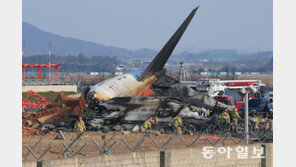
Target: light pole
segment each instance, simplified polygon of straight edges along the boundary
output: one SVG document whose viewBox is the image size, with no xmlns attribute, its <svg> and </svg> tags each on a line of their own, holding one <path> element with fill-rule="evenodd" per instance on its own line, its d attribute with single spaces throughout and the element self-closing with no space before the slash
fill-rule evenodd
<svg viewBox="0 0 296 167">
<path fill-rule="evenodd" d="M 248 115 L 249 115 L 248 111 L 248 107 L 249 97 L 248 97 L 249 95 L 248 88 L 245 88 L 246 91 L 245 96 L 245 105 L 244 109 L 245 121 L 245 144 L 248 145 L 249 143 L 249 127 L 248 129 L 249 125 L 248 127 L 249 122 L 248 119 L 249 121 Z"/>
</svg>

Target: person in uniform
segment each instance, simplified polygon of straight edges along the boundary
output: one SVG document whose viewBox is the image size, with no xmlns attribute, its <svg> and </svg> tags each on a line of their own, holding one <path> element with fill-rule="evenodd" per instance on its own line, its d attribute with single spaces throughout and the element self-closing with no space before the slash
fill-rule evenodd
<svg viewBox="0 0 296 167">
<path fill-rule="evenodd" d="M 239 116 L 236 106 L 233 111 L 231 113 L 231 118 L 232 122 L 236 125 L 238 125 L 238 119 L 241 119 L 240 114 Z"/>
<path fill-rule="evenodd" d="M 146 133 L 150 132 L 151 130 L 152 124 L 155 124 L 155 121 L 152 119 L 148 119 L 150 120 L 145 121 L 143 125 L 144 128 Z"/>
<path fill-rule="evenodd" d="M 81 133 L 85 131 L 86 131 L 86 129 L 84 121 L 83 121 L 81 116 L 79 116 L 79 117 L 76 121 L 74 128 L 75 131 Z M 79 139 L 83 139 L 82 135 Z"/>
<path fill-rule="evenodd" d="M 223 111 L 223 107 L 222 104 L 219 104 L 218 111 L 219 113 L 223 113 L 224 109 Z"/>
<path fill-rule="evenodd" d="M 229 110 L 225 109 L 224 110 L 224 111 L 221 115 L 221 119 L 223 123 L 230 123 L 230 117 L 227 111 Z"/>
<path fill-rule="evenodd" d="M 170 125 L 173 125 L 174 129 L 175 132 L 181 134 L 182 134 L 182 130 L 181 127 L 183 126 L 182 121 L 182 114 L 180 113 L 178 113 L 178 115 L 174 117 L 171 121 Z"/>
<path fill-rule="evenodd" d="M 273 128 L 273 112 L 271 112 L 267 114 L 266 117 L 267 124 L 265 128 L 265 130 L 271 130 L 272 132 Z"/>
<path fill-rule="evenodd" d="M 108 134 L 108 132 L 107 128 L 103 128 L 102 131 L 102 140 L 104 141 L 104 145 L 105 145 L 107 138 L 106 138 Z"/>
</svg>

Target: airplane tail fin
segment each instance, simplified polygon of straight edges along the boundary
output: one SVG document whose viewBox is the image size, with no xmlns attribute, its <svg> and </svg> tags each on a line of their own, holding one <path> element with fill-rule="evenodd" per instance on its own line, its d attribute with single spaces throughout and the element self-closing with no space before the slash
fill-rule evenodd
<svg viewBox="0 0 296 167">
<path fill-rule="evenodd" d="M 139 80 L 142 80 L 149 77 L 153 75 L 153 73 L 157 72 L 163 69 L 163 68 L 173 51 L 178 42 L 182 36 L 187 27 L 191 21 L 196 12 L 199 7 L 199 6 L 195 8 L 194 8 L 187 18 L 186 19 L 174 34 L 166 44 L 157 55 L 145 70 L 141 76 L 140 76 Z"/>
</svg>

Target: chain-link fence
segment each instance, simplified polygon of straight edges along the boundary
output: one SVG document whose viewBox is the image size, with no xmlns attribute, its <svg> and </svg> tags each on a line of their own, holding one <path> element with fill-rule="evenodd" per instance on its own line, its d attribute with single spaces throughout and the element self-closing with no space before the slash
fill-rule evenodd
<svg viewBox="0 0 296 167">
<path fill-rule="evenodd" d="M 205 146 L 233 145 L 244 144 L 245 136 L 238 137 L 234 137 L 229 133 L 226 132 L 218 134 L 211 134 L 204 132 L 197 134 L 184 134 L 180 135 L 176 133 L 166 134 L 161 134 L 152 132 L 150 133 L 134 133 L 127 131 L 118 132 L 112 131 L 108 133 L 104 140 L 102 131 L 94 132 L 84 132 L 79 134 L 71 132 L 65 133 L 61 132 L 53 134 L 23 134 L 22 150 L 22 157 L 23 161 L 37 161 L 49 159 L 58 159 L 70 157 L 96 156 L 104 154 L 114 154 L 127 152 L 150 151 L 155 150 L 164 151 L 169 149 L 188 148 L 193 148 Z M 272 131 L 266 132 L 263 134 L 251 131 L 249 134 L 249 142 L 257 142 L 261 143 L 272 142 Z"/>
</svg>

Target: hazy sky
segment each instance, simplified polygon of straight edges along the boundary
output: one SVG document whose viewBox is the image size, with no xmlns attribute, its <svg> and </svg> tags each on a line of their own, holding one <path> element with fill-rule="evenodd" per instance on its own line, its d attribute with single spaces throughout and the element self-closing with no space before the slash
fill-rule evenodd
<svg viewBox="0 0 296 167">
<path fill-rule="evenodd" d="M 272 50 L 273 45 L 273 7 L 272 0 L 82 0 L 53 0 L 47 1 L 23 0 L 23 21 L 27 22 L 34 25 L 43 30 L 61 35 L 99 43 L 110 46 L 115 46 L 134 50 L 143 48 L 160 49 L 167 41 L 195 6 L 201 6 L 178 44 L 176 49 L 191 48 L 198 48 L 207 49 L 211 48 L 222 49 L 243 49 L 254 48 L 262 50 Z"/>
</svg>

